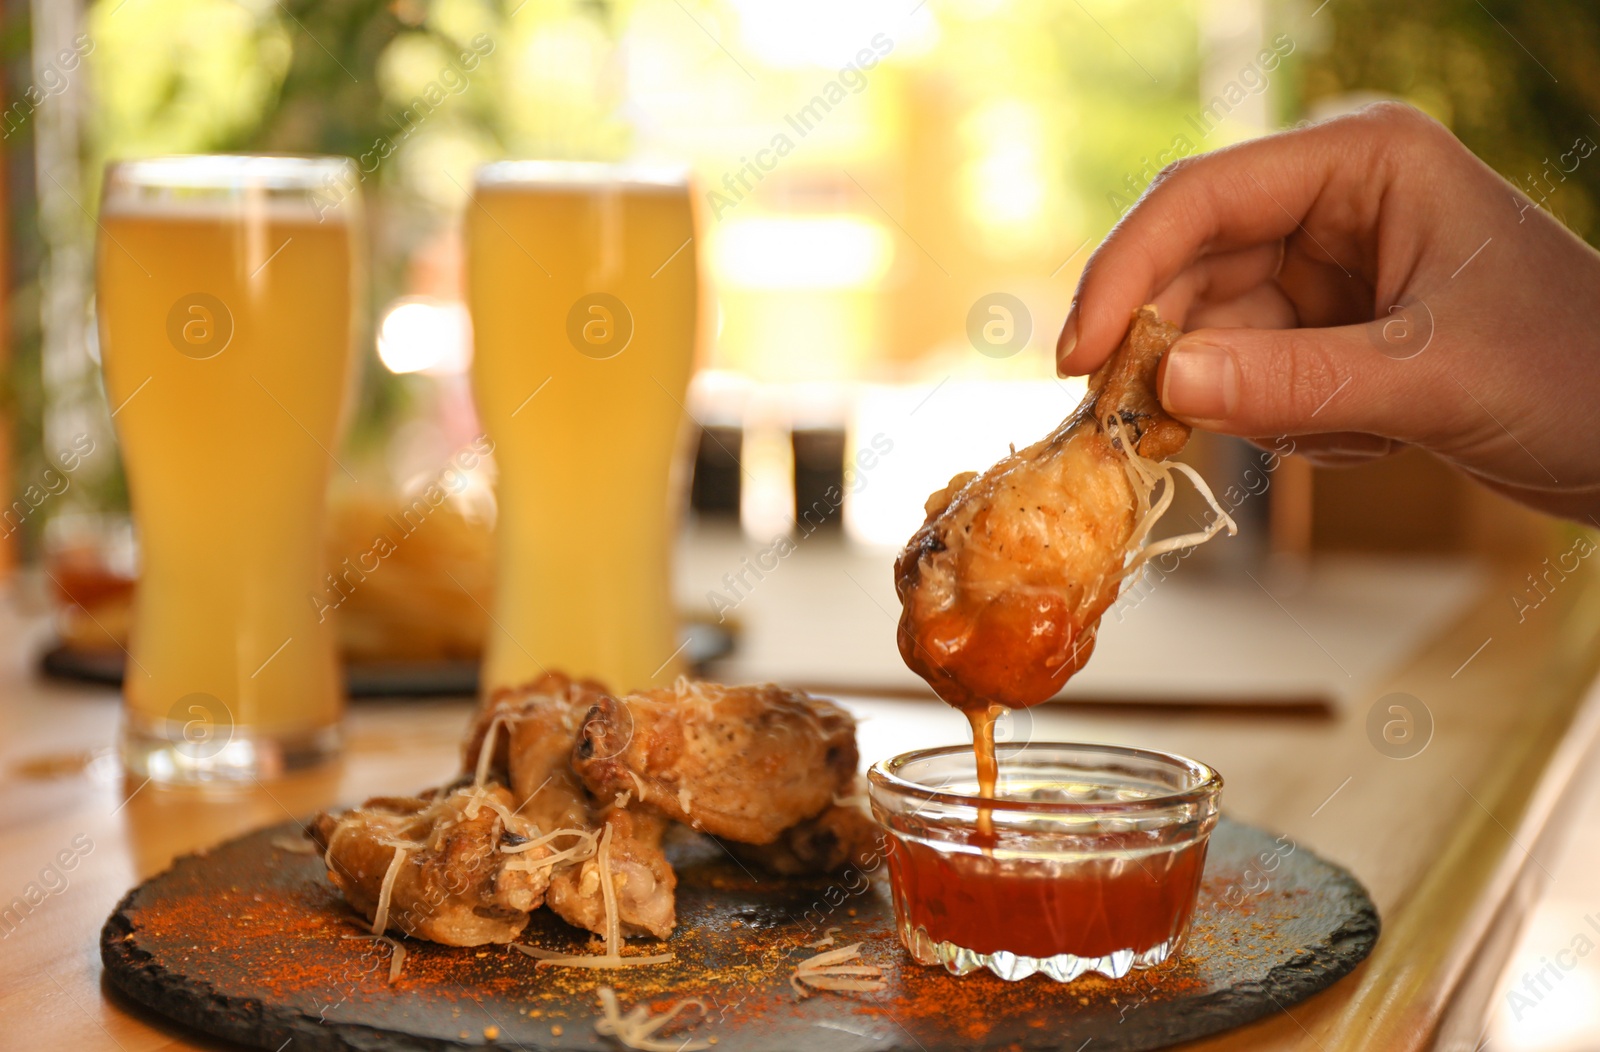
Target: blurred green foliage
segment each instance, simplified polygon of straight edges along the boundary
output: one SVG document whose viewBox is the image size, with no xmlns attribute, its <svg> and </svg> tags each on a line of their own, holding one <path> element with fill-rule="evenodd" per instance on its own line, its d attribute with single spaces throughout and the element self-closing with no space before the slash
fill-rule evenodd
<svg viewBox="0 0 1600 1052">
<path fill-rule="evenodd" d="M 1056 54 L 1048 67 L 1057 106 L 1062 111 L 1065 135 L 1061 166 L 1071 182 L 1083 190 L 1085 232 L 1100 237 L 1120 216 L 1112 194 L 1133 201 L 1161 166 L 1177 158 L 1186 148 L 1184 118 L 1194 111 L 1200 58 L 1194 2 L 1168 3 L 1129 2 L 1093 17 L 1075 4 L 1057 5 L 1045 38 Z"/>
<path fill-rule="evenodd" d="M 360 160 L 369 215 L 370 297 L 365 316 L 372 317 L 405 286 L 406 268 L 416 248 L 436 235 L 459 204 L 473 164 L 505 154 L 615 158 L 627 150 L 626 130 L 603 98 L 537 99 L 537 70 L 527 61 L 526 42 L 535 32 L 562 25 L 603 62 L 616 41 L 619 3 L 612 0 L 93 0 L 85 8 L 87 91 L 81 200 L 92 208 L 106 162 L 118 158 L 180 153 L 257 151 L 346 155 Z M 18 480 L 36 477 L 44 467 L 39 311 L 42 247 L 34 200 L 30 199 L 33 127 L 29 121 L 4 144 L 19 195 L 14 204 L 12 366 L 1 393 L 13 412 Z M 388 374 L 367 353 L 350 442 L 358 455 L 377 452 L 396 421 L 405 418 L 421 380 Z M 8 17 L 0 40 L 12 98 L 18 97 L 32 79 L 28 24 Z M 89 506 L 112 511 L 126 502 L 120 471 L 109 471 L 94 481 Z M 27 541 L 36 541 L 40 520 L 29 519 Z"/>
<path fill-rule="evenodd" d="M 1071 191 L 1062 214 L 1047 217 L 1056 226 L 1098 238 L 1119 218 L 1109 195 L 1120 192 L 1131 202 L 1159 167 L 1175 158 L 1174 148 L 1186 115 L 1194 111 L 1199 60 L 1194 0 L 1128 0 L 1117 5 L 1061 3 L 1050 0 L 1017 0 L 1013 3 L 950 5 L 940 10 L 940 24 L 952 50 L 946 74 L 971 96 L 1028 99 L 1042 111 L 1047 123 L 1048 166 Z"/>
<path fill-rule="evenodd" d="M 88 0 L 86 31 L 91 35 L 85 203 L 95 199 L 99 172 L 110 158 L 174 152 L 275 151 L 341 154 L 363 159 L 373 258 L 370 316 L 405 286 L 406 262 L 449 221 L 474 163 L 504 155 L 616 159 L 632 144 L 618 43 L 635 8 L 629 0 Z M 1287 26 L 1300 46 L 1272 84 L 1285 122 L 1363 94 L 1402 97 L 1440 118 L 1485 160 L 1591 241 L 1600 235 L 1600 156 L 1562 173 L 1559 160 L 1579 135 L 1600 142 L 1600 22 L 1591 3 L 1569 0 L 1527 4 L 1509 0 L 1332 0 L 1311 17 L 1318 0 L 1267 0 L 1268 36 Z M 939 57 L 917 75 L 954 99 L 950 112 L 1012 113 L 1003 104 L 1020 99 L 1041 122 L 1045 168 L 1066 188 L 1037 225 L 1091 239 L 1101 236 L 1160 166 L 1176 156 L 1221 144 L 1194 140 L 1192 126 L 1210 0 L 938 0 Z M 39 239 L 27 194 L 31 126 L 5 141 L 14 188 L 13 368 L 3 387 L 18 428 L 19 479 L 39 470 Z M 371 450 L 407 412 L 416 379 L 367 368 L 352 442 Z M 0 35 L 13 98 L 32 78 L 25 22 L 11 16 Z M 683 0 L 699 26 L 728 23 L 731 0 Z M 972 135 L 1005 135 L 1003 122 L 974 124 Z"/>
<path fill-rule="evenodd" d="M 1400 5 L 1387 0 L 1334 0 L 1322 13 L 1331 17 L 1332 32 L 1323 50 L 1303 63 L 1302 95 L 1308 108 L 1349 93 L 1377 93 L 1410 101 L 1447 124 L 1473 152 L 1551 211 L 1592 244 L 1600 235 L 1600 154 L 1565 173 L 1560 159 L 1580 136 L 1600 145 L 1600 11 L 1591 0 L 1412 0 Z"/>
<path fill-rule="evenodd" d="M 499 30 L 505 17 L 488 5 L 367 0 L 292 0 L 240 3 L 229 0 L 142 0 L 136 13 L 119 0 L 99 0 L 88 12 L 96 85 L 87 170 L 97 176 L 109 159 L 167 153 L 262 151 L 343 155 L 366 159 L 363 192 L 375 215 L 412 214 L 398 155 L 455 126 L 498 145 L 490 93 L 473 87 L 483 57 L 471 47 L 470 36 Z M 406 409 L 408 381 L 371 367 L 365 370 L 351 441 L 358 449 L 374 446 Z M 427 215 L 403 230 L 372 230 L 369 318 L 400 290 L 409 249 L 427 233 Z M 477 20 L 448 15 L 464 6 L 482 9 Z M 431 83 L 436 103 L 415 104 Z M 420 78 L 408 74 L 419 62 L 426 73 Z"/>
<path fill-rule="evenodd" d="M 109 158 L 165 153 L 259 151 L 344 155 L 358 159 L 371 215 L 371 318 L 403 287 L 405 268 L 415 249 L 434 235 L 459 205 L 473 164 L 509 154 L 617 157 L 627 148 L 618 120 L 592 90 L 585 99 L 522 98 L 531 71 L 525 42 L 536 31 L 558 26 L 589 39 L 590 50 L 605 52 L 614 42 L 619 16 L 614 0 L 142 0 L 136 11 L 121 0 L 97 0 L 89 13 L 96 84 L 90 170 L 98 173 Z M 414 378 L 393 376 L 373 366 L 370 354 L 351 440 L 358 450 L 375 447 L 405 413 Z M 565 116 L 551 136 L 529 130 L 529 114 Z"/>
</svg>

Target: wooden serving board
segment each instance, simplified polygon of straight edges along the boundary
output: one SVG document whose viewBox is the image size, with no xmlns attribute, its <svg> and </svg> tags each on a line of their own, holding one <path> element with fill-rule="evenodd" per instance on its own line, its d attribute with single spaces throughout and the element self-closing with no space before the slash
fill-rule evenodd
<svg viewBox="0 0 1600 1052">
<path fill-rule="evenodd" d="M 812 880 L 781 879 L 747 871 L 713 841 L 692 835 L 671 848 L 679 874 L 678 929 L 667 944 L 677 958 L 668 964 L 612 972 L 538 967 L 533 959 L 508 947 L 453 948 L 407 939 L 403 975 L 390 985 L 388 948 L 368 940 L 342 938 L 365 930 L 327 881 L 320 857 L 292 850 L 300 831 L 293 823 L 253 833 L 190 857 L 129 893 L 102 929 L 101 950 L 108 981 L 123 994 L 176 1021 L 255 1048 L 307 1050 L 428 1050 L 486 1046 L 538 1050 L 618 1049 L 595 1031 L 598 985 L 614 987 L 624 1011 L 642 1002 L 659 1011 L 680 998 L 699 998 L 709 1009 L 703 1022 L 657 1035 L 676 1043 L 715 1036 L 714 1052 L 940 1052 L 975 1049 L 1146 1050 L 1214 1033 L 1284 1009 L 1337 981 L 1369 953 L 1379 934 L 1376 908 L 1355 878 L 1290 841 L 1223 818 L 1214 833 L 1193 934 L 1180 960 L 1114 982 L 1091 975 L 1064 986 L 1039 975 L 1011 984 L 984 971 L 959 978 L 912 962 L 897 940 L 885 873 Z M 832 926 L 840 946 L 860 941 L 863 959 L 882 968 L 889 987 L 883 994 L 820 993 L 799 1000 L 788 982 L 792 968 Z M 587 937 L 540 910 L 523 941 L 557 950 L 586 950 Z M 659 943 L 632 952 L 660 952 Z"/>
</svg>

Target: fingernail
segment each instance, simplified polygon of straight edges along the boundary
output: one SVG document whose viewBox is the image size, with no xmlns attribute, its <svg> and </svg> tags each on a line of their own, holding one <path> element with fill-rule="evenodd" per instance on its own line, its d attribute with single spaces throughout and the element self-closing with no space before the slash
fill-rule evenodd
<svg viewBox="0 0 1600 1052">
<path fill-rule="evenodd" d="M 1069 312 L 1064 322 L 1062 330 L 1058 338 L 1056 353 L 1058 375 L 1067 376 L 1066 365 L 1077 343 L 1077 327 L 1076 310 L 1074 306 Z"/>
<path fill-rule="evenodd" d="M 1239 371 L 1232 352 L 1223 347 L 1203 344 L 1185 344 L 1181 341 L 1167 353 L 1161 392 L 1161 401 L 1170 413 L 1184 418 L 1206 420 L 1225 420 L 1237 410 L 1239 389 Z"/>
</svg>

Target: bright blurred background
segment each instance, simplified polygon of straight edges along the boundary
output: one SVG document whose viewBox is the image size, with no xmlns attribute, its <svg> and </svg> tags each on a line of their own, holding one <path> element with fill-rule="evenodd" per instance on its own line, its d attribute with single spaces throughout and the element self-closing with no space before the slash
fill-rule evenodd
<svg viewBox="0 0 1600 1052">
<path fill-rule="evenodd" d="M 813 0 L 4 0 L 0 7 L 5 142 L 4 413 L 7 560 L 47 560 L 79 603 L 136 565 L 117 457 L 93 453 L 57 487 L 58 453 L 88 435 L 97 451 L 115 449 L 93 341 L 92 250 L 99 176 L 107 159 L 170 152 L 285 151 L 355 156 L 372 218 L 372 325 L 348 456 L 363 484 L 335 500 L 333 554 L 354 549 L 386 505 L 441 473 L 478 432 L 467 387 L 472 335 L 462 298 L 460 228 L 475 165 L 501 157 L 687 161 L 700 179 L 698 257 L 709 289 L 698 375 L 691 392 L 692 530 L 737 534 L 759 547 L 798 532 L 796 519 L 822 500 L 832 543 L 879 550 L 899 544 L 921 520 L 921 500 L 950 476 L 1041 435 L 1075 404 L 1083 384 L 1054 378 L 1053 343 L 1087 254 L 1166 162 L 1384 98 L 1403 98 L 1441 119 L 1491 165 L 1585 238 L 1600 231 L 1600 166 L 1559 163 L 1578 140 L 1600 141 L 1600 25 L 1578 0 L 1412 0 Z M 1450 554 L 1505 561 L 1540 549 L 1554 529 L 1416 454 L 1337 474 L 1274 458 L 1271 488 L 1248 482 L 1269 463 L 1240 444 L 1199 435 L 1190 452 L 1220 492 L 1233 482 L 1265 497 L 1235 508 L 1247 529 L 1195 561 L 1256 564 L 1335 551 Z M 1535 1013 L 1497 1012 L 1494 1048 L 1597 1048 L 1594 997 L 1548 997 Z M 431 538 L 432 557 L 482 567 L 493 513 L 491 464 L 453 495 L 458 518 Z M 405 635 L 394 605 L 423 585 L 399 578 L 359 594 L 378 624 L 346 642 L 353 655 L 383 656 Z M 462 638 L 431 641 L 442 657 L 471 655 L 479 614 L 456 598 L 453 620 Z M 889 444 L 892 469 L 847 467 Z M 113 611 L 81 631 L 118 634 Z"/>
<path fill-rule="evenodd" d="M 1050 349 L 1087 254 L 1165 162 L 1385 96 L 1408 99 L 1452 126 L 1482 155 L 1584 234 L 1592 227 L 1600 174 L 1549 167 L 1575 136 L 1600 135 L 1590 65 L 1600 43 L 1568 23 L 1569 4 L 1523 6 L 1432 0 L 1397 13 L 1362 0 L 1095 0 L 1088 2 L 855 0 L 804 5 L 742 0 L 340 0 L 60 0 L 27 4 L 7 3 L 9 108 L 3 123 L 11 201 L 10 390 L 17 481 L 38 479 L 51 452 L 81 433 L 110 439 L 89 321 L 92 212 L 106 159 L 165 152 L 265 150 L 346 154 L 359 159 L 373 216 L 373 333 L 351 452 L 392 488 L 432 475 L 474 431 L 461 377 L 470 360 L 470 328 L 461 301 L 459 228 L 474 165 L 503 156 L 689 161 L 701 180 L 700 262 L 713 291 L 692 412 L 715 436 L 707 456 L 738 450 L 737 491 L 702 484 L 695 503 L 712 516 L 740 506 L 747 531 L 764 538 L 794 519 L 794 456 L 809 457 L 808 433 L 845 431 L 852 447 L 917 409 L 893 474 L 847 494 L 842 519 L 854 540 L 894 545 L 918 522 L 921 496 L 950 476 L 1044 430 L 1080 390 L 1053 378 Z M 1452 548 L 1505 536 L 1507 516 L 1440 470 L 1379 466 L 1362 477 L 1330 476 L 1318 501 L 1302 481 L 1276 529 L 1279 546 Z M 18 525 L 24 554 L 86 514 L 117 513 L 123 500 L 115 457 L 90 458 L 67 492 Z M 1248 453 L 1205 442 L 1194 454 L 1236 474 Z M 1370 501 L 1391 505 L 1379 528 L 1371 528 Z M 1421 482 L 1428 499 L 1392 506 Z"/>
</svg>

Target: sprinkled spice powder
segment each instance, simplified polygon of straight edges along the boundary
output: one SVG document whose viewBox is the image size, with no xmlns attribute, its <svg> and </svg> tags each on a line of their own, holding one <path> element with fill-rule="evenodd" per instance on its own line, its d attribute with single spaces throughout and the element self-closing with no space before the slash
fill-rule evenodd
<svg viewBox="0 0 1600 1052">
<path fill-rule="evenodd" d="M 165 989 L 174 1000 L 259 1021 L 263 1009 L 335 1024 L 394 1025 L 393 1006 L 404 1003 L 407 1030 L 455 1041 L 462 1029 L 508 1045 L 593 1033 L 599 985 L 611 986 L 623 1004 L 660 1012 L 688 997 L 704 1001 L 706 1030 L 722 1037 L 755 1030 L 777 1046 L 803 1044 L 802 1032 L 824 1020 L 899 1041 L 907 1033 L 930 1049 L 953 1043 L 991 1046 L 1028 1042 L 1071 1025 L 1075 1034 L 1147 1013 L 1171 1013 L 1173 1004 L 1237 981 L 1260 980 L 1268 970 L 1326 941 L 1326 888 L 1294 882 L 1287 865 L 1258 893 L 1233 906 L 1224 899 L 1242 881 L 1255 840 L 1230 847 L 1230 834 L 1213 836 L 1212 859 L 1187 952 L 1168 964 L 1114 981 L 1091 975 L 1064 986 L 1040 977 L 1009 984 L 983 971 L 960 978 L 914 963 L 900 946 L 882 868 L 871 883 L 860 878 L 785 880 L 743 874 L 712 842 L 694 839 L 673 847 L 679 878 L 679 928 L 667 943 L 635 939 L 625 950 L 629 955 L 674 952 L 669 964 L 604 972 L 547 968 L 507 946 L 452 948 L 407 938 L 403 974 L 389 986 L 389 952 L 382 944 L 342 938 L 365 928 L 327 881 L 320 858 L 273 849 L 281 827 L 217 847 L 202 861 L 189 859 L 132 898 L 108 927 L 105 954 L 112 981 L 147 983 L 134 993 L 145 1001 Z M 839 945 L 860 943 L 860 963 L 880 968 L 887 987 L 882 993 L 820 991 L 799 1000 L 788 980 L 827 930 L 848 924 Z M 601 941 L 539 910 L 521 941 L 561 953 L 602 953 Z"/>
</svg>

